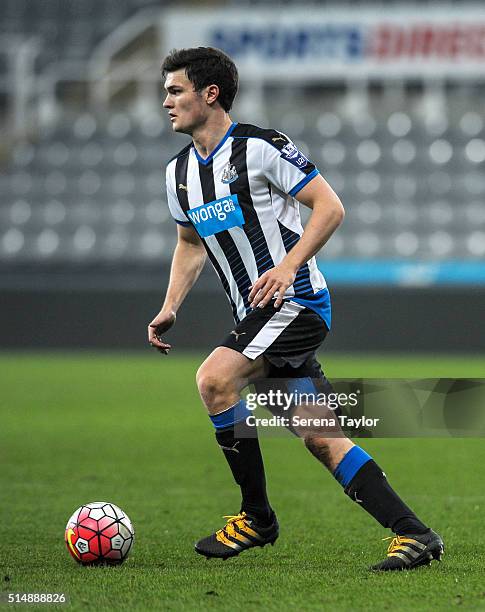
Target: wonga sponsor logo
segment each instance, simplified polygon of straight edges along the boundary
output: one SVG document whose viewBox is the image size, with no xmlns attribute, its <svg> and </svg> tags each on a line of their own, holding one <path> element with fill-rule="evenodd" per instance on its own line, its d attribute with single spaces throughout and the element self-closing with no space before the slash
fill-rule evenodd
<svg viewBox="0 0 485 612">
<path fill-rule="evenodd" d="M 233 194 L 195 208 L 189 209 L 187 214 L 200 237 L 207 237 L 228 229 L 242 226 L 245 222 L 242 210 L 239 204 L 237 195 Z"/>
</svg>

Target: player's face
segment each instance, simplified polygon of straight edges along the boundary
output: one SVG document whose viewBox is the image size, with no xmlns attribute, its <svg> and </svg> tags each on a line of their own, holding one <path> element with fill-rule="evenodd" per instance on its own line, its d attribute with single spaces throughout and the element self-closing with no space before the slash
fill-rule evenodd
<svg viewBox="0 0 485 612">
<path fill-rule="evenodd" d="M 195 128 L 203 124 L 206 119 L 208 107 L 201 92 L 196 92 L 193 85 L 186 76 L 185 68 L 177 71 L 167 74 L 165 85 L 167 95 L 163 104 L 163 107 L 168 110 L 169 117 L 174 131 L 188 134 L 192 134 Z"/>
</svg>

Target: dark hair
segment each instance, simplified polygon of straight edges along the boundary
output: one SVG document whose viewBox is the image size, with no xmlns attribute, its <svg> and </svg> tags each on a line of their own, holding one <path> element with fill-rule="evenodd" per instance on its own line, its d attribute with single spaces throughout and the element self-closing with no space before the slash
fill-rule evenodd
<svg viewBox="0 0 485 612">
<path fill-rule="evenodd" d="M 199 92 L 208 85 L 215 84 L 219 87 L 220 92 L 217 100 L 225 111 L 230 110 L 238 88 L 238 72 L 233 60 L 220 50 L 212 47 L 198 47 L 186 49 L 173 49 L 163 61 L 161 69 L 163 79 L 169 73 L 185 68 L 187 77 L 194 86 L 195 91 Z"/>
</svg>

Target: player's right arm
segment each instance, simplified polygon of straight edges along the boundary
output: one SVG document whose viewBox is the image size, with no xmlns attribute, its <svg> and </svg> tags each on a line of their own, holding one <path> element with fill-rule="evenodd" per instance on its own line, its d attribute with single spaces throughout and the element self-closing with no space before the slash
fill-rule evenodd
<svg viewBox="0 0 485 612">
<path fill-rule="evenodd" d="M 177 225 L 178 235 L 177 244 L 173 255 L 169 282 L 164 302 L 160 311 L 148 326 L 148 339 L 150 344 L 161 352 L 167 354 L 171 347 L 159 337 L 174 325 L 177 311 L 188 293 L 200 275 L 206 259 L 206 252 L 202 242 L 195 230 L 192 226 Z"/>
</svg>

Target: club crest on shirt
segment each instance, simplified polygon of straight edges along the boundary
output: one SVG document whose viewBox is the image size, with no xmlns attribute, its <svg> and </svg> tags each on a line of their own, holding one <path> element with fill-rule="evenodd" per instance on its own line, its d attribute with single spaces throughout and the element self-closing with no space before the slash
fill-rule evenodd
<svg viewBox="0 0 485 612">
<path fill-rule="evenodd" d="M 221 182 L 224 184 L 229 184 L 233 182 L 238 179 L 237 171 L 235 165 L 229 162 L 224 168 L 222 173 Z"/>
</svg>

